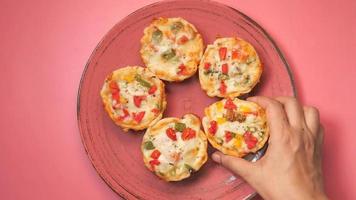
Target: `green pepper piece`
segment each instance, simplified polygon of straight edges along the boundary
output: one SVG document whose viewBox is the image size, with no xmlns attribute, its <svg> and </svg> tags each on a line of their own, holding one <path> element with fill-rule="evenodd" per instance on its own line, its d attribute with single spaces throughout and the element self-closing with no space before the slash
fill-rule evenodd
<svg viewBox="0 0 356 200">
<path fill-rule="evenodd" d="M 176 21 L 178 22 L 174 22 L 171 26 L 171 31 L 175 34 L 179 32 L 183 27 L 184 25 L 183 26 L 182 22 Z"/>
<path fill-rule="evenodd" d="M 168 60 L 172 58 L 176 55 L 175 50 L 171 49 L 167 50 L 161 54 L 161 57 L 166 60 Z"/>
<path fill-rule="evenodd" d="M 183 130 L 186 128 L 186 124 L 178 122 L 179 123 L 175 123 L 175 127 L 174 128 L 176 131 L 183 132 Z"/>
<path fill-rule="evenodd" d="M 143 86 L 149 88 L 151 87 L 151 84 L 145 80 L 141 78 L 141 76 L 140 75 L 136 75 L 135 78 L 135 80 L 141 84 Z"/>
<path fill-rule="evenodd" d="M 208 69 L 210 70 L 206 70 L 204 71 L 204 75 L 208 75 L 214 72 L 212 71 L 214 70 Z"/>
<path fill-rule="evenodd" d="M 156 29 L 152 34 L 152 41 L 156 43 L 159 43 L 162 39 L 162 35 L 163 37 L 162 31 L 161 31 L 158 29 Z"/>
<path fill-rule="evenodd" d="M 144 143 L 144 148 L 147 150 L 153 150 L 155 148 L 152 142 L 153 141 L 148 141 Z"/>
<path fill-rule="evenodd" d="M 228 80 L 229 78 L 229 76 L 225 74 L 220 73 L 218 76 L 218 79 L 221 80 Z"/>
</svg>

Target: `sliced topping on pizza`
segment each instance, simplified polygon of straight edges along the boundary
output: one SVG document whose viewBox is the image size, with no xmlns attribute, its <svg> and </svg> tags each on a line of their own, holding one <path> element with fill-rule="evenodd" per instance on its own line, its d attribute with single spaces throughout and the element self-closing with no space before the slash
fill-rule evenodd
<svg viewBox="0 0 356 200">
<path fill-rule="evenodd" d="M 155 93 L 157 89 L 157 86 L 156 85 L 152 85 L 149 90 L 148 93 L 151 95 Z"/>
<path fill-rule="evenodd" d="M 155 148 L 152 142 L 153 141 L 146 141 L 144 144 L 144 148 L 147 150 L 151 150 Z"/>
<path fill-rule="evenodd" d="M 166 130 L 166 134 L 171 140 L 176 141 L 177 139 L 177 137 L 174 129 L 173 128 L 169 128 Z"/>
<path fill-rule="evenodd" d="M 217 130 L 218 126 L 216 121 L 212 120 L 211 122 L 210 120 L 210 125 L 209 129 L 208 129 L 210 134 L 215 135 L 215 134 Z"/>
<path fill-rule="evenodd" d="M 175 57 L 176 55 L 176 51 L 173 49 L 169 49 L 165 51 L 161 54 L 162 59 L 166 61 L 167 61 Z"/>
<path fill-rule="evenodd" d="M 143 100 L 146 100 L 146 96 L 142 95 L 140 96 L 133 96 L 133 100 L 136 107 L 139 108 L 141 107 L 141 104 Z"/>
<path fill-rule="evenodd" d="M 140 123 L 142 120 L 145 114 L 145 111 L 142 111 L 137 113 L 133 112 L 132 115 L 135 122 Z"/>
<path fill-rule="evenodd" d="M 251 149 L 255 147 L 258 141 L 258 139 L 253 135 L 252 134 L 250 131 L 246 131 L 243 136 L 244 136 L 244 140 L 247 145 L 248 149 Z"/>
<path fill-rule="evenodd" d="M 182 22 L 178 21 L 176 21 L 172 23 L 171 27 L 170 27 L 172 32 L 175 34 L 176 34 L 181 30 L 182 30 L 184 26 Z"/>
<path fill-rule="evenodd" d="M 154 150 L 151 154 L 151 158 L 154 159 L 158 159 L 161 154 L 159 150 L 155 149 L 157 150 Z"/>
<path fill-rule="evenodd" d="M 220 83 L 220 85 L 219 90 L 221 95 L 225 95 L 226 93 L 227 87 L 224 81 L 222 80 Z"/>
<path fill-rule="evenodd" d="M 178 122 L 176 123 L 175 124 L 174 129 L 177 131 L 182 132 L 183 132 L 183 131 L 186 127 L 185 123 Z"/>
<path fill-rule="evenodd" d="M 220 47 L 219 50 L 219 56 L 221 61 L 225 60 L 226 59 L 227 49 L 226 47 Z"/>
<path fill-rule="evenodd" d="M 232 132 L 229 131 L 225 131 L 225 139 L 226 143 L 227 143 L 232 140 L 235 136 L 236 134 Z"/>
<path fill-rule="evenodd" d="M 154 30 L 152 34 L 152 42 L 158 44 L 160 42 L 161 42 L 163 35 L 161 30 L 160 30 L 156 27 L 154 27 Z"/>
<path fill-rule="evenodd" d="M 185 128 L 182 133 L 182 140 L 188 140 L 196 137 L 196 131 L 191 128 Z"/>
</svg>

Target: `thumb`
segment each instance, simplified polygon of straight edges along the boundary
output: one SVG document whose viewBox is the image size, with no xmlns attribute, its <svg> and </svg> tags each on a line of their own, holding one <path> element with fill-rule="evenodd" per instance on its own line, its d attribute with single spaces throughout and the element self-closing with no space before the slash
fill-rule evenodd
<svg viewBox="0 0 356 200">
<path fill-rule="evenodd" d="M 212 158 L 213 160 L 231 171 L 236 174 L 247 180 L 251 173 L 253 173 L 253 169 L 255 168 L 255 165 L 241 158 L 240 158 L 222 154 L 224 153 L 219 152 L 215 152 L 214 154 L 213 152 Z"/>
</svg>

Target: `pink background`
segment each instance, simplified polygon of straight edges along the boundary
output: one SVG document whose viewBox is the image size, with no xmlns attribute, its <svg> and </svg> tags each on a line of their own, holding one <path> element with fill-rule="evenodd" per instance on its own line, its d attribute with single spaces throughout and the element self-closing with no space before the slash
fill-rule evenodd
<svg viewBox="0 0 356 200">
<path fill-rule="evenodd" d="M 0 5 L 0 89 L 1 93 L 0 138 L 0 199 L 118 199 L 117 195 L 102 181 L 90 163 L 84 150 L 77 127 L 76 112 L 76 99 L 80 78 L 86 62 L 96 45 L 105 34 L 116 22 L 137 9 L 155 1 L 111 1 L 107 0 L 87 1 L 76 0 L 54 1 L 39 0 L 27 1 L 1 0 Z M 299 96 L 303 103 L 316 106 L 320 109 L 322 121 L 326 128 L 324 148 L 324 171 L 326 192 L 333 199 L 356 199 L 355 182 L 356 175 L 355 144 L 356 96 L 355 92 L 356 76 L 355 56 L 356 48 L 356 2 L 351 0 L 306 1 L 284 1 L 280 0 L 262 1 L 253 0 L 247 1 L 231 1 L 222 1 L 240 10 L 255 20 L 271 34 L 284 53 L 293 71 Z"/>
</svg>

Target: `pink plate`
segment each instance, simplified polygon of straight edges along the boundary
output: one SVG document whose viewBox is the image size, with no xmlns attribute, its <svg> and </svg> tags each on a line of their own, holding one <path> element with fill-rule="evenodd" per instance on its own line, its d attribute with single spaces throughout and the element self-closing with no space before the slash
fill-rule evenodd
<svg viewBox="0 0 356 200">
<path fill-rule="evenodd" d="M 112 122 L 104 111 L 99 93 L 106 75 L 117 68 L 129 65 L 143 65 L 139 55 L 140 43 L 144 28 L 156 17 L 182 17 L 195 25 L 202 35 L 206 45 L 210 43 L 218 36 L 238 36 L 250 42 L 257 50 L 264 66 L 264 70 L 261 81 L 250 95 L 296 95 L 288 66 L 280 51 L 270 37 L 258 24 L 242 13 L 234 9 L 218 3 L 207 1 L 191 1 L 167 1 L 153 4 L 145 7 L 129 15 L 114 26 L 98 45 L 91 56 L 84 71 L 79 89 L 78 102 L 78 123 L 83 143 L 93 165 L 99 174 L 112 189 L 125 199 L 244 199 L 252 196 L 256 193 L 248 184 L 228 171 L 209 160 L 197 173 L 185 181 L 168 183 L 159 179 L 144 166 L 140 149 L 143 132 L 124 132 Z M 217 100 L 209 97 L 201 90 L 197 75 L 181 83 L 167 83 L 166 91 L 168 96 L 168 106 L 164 115 L 181 117 L 184 113 L 194 113 L 202 117 L 204 107 Z M 209 155 L 214 151 L 209 146 Z"/>
</svg>

